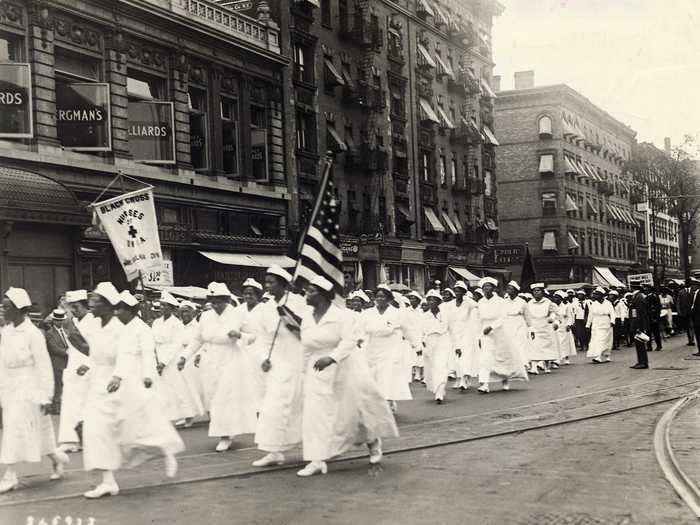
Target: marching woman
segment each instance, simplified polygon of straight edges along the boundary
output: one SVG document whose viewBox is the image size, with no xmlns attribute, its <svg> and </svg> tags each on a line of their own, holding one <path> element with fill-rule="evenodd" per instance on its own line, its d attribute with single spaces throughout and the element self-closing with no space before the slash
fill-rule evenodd
<svg viewBox="0 0 700 525">
<path fill-rule="evenodd" d="M 38 328 L 33 325 L 27 314 L 32 303 L 26 291 L 20 288 L 9 288 L 2 300 L 2 309 L 5 323 L 0 332 L 0 403 L 2 407 L 3 429 L 0 445 L 0 463 L 6 465 L 6 471 L 0 483 L 0 494 L 19 488 L 19 483 L 15 465 L 21 462 L 40 462 L 43 455 L 52 460 L 53 471 L 49 479 L 56 480 L 62 477 L 64 464 L 70 461 L 64 452 L 56 449 L 54 431 L 49 413 L 54 389 L 53 372 L 44 336 Z"/>
<path fill-rule="evenodd" d="M 198 402 L 196 392 L 186 381 L 185 376 L 177 367 L 178 359 L 182 350 L 184 335 L 184 328 L 181 321 L 174 314 L 179 308 L 179 303 L 169 292 L 163 291 L 160 300 L 162 312 L 162 316 L 153 321 L 152 328 L 155 340 L 159 371 L 161 379 L 157 386 L 163 408 L 171 421 L 176 421 L 176 426 L 191 426 L 193 418 L 198 415 L 202 415 L 204 411 L 202 404 Z"/>
<path fill-rule="evenodd" d="M 327 472 L 326 460 L 338 455 L 358 444 L 367 444 L 370 455 L 369 462 L 375 464 L 382 460 L 381 437 L 398 437 L 398 431 L 392 414 L 382 394 L 367 372 L 366 364 L 357 351 L 357 340 L 354 333 L 352 318 L 331 303 L 334 296 L 332 283 L 322 277 L 315 277 L 307 287 L 306 302 L 314 309 L 302 319 L 300 334 L 304 358 L 303 419 L 303 459 L 310 462 L 297 473 L 301 478 Z"/>
<path fill-rule="evenodd" d="M 435 290 L 430 290 L 426 295 L 426 302 L 428 306 L 423 325 L 423 342 L 424 348 L 423 352 L 425 371 L 426 387 L 433 393 L 436 404 L 442 404 L 446 395 L 446 387 L 449 371 L 449 360 L 452 349 L 452 343 L 450 337 L 448 320 L 441 310 L 442 296 Z"/>
<path fill-rule="evenodd" d="M 545 287 L 543 283 L 535 283 L 530 286 L 533 297 L 527 304 L 525 311 L 525 318 L 530 335 L 529 348 L 530 373 L 537 375 L 540 364 L 544 367 L 545 374 L 551 373 L 551 363 L 559 358 L 558 343 L 555 332 L 559 328 L 556 323 L 557 317 L 555 304 L 544 296 Z"/>
<path fill-rule="evenodd" d="M 218 373 L 211 369 L 205 376 L 205 381 L 215 380 L 216 387 L 210 403 L 210 422 L 208 436 L 220 438 L 215 451 L 223 452 L 229 449 L 233 442 L 233 436 L 255 432 L 257 417 L 255 372 L 252 364 L 238 344 L 241 337 L 242 318 L 231 304 L 231 294 L 225 283 L 211 282 L 208 287 L 208 295 L 212 305 L 212 310 L 202 313 L 199 324 L 199 330 L 178 362 L 178 369 L 183 370 L 187 361 L 203 344 L 207 343 L 207 354 L 203 361 L 213 358 L 208 367 L 218 366 Z"/>
<path fill-rule="evenodd" d="M 242 293 L 243 301 L 237 309 L 242 317 L 242 337 L 239 343 L 253 365 L 255 376 L 257 395 L 256 407 L 259 411 L 264 395 L 265 387 L 265 373 L 262 369 L 261 365 L 266 358 L 268 349 L 262 340 L 262 327 L 265 308 L 261 307 L 261 299 L 263 292 L 263 285 L 251 278 L 247 278 L 242 285 Z"/>
<path fill-rule="evenodd" d="M 510 390 L 510 380 L 528 380 L 527 374 L 524 368 L 516 343 L 504 326 L 504 321 L 506 314 L 506 305 L 504 299 L 494 293 L 498 283 L 496 279 L 489 277 L 484 277 L 479 283 L 485 295 L 477 306 L 478 317 L 480 322 L 480 341 L 481 347 L 479 363 L 479 393 L 489 393 L 489 382 L 501 380 L 503 390 Z"/>
<path fill-rule="evenodd" d="M 478 339 L 475 335 L 473 321 L 477 303 L 467 295 L 469 287 L 462 281 L 457 281 L 454 286 L 454 292 L 456 296 L 448 321 L 451 339 L 453 344 L 454 364 L 456 380 L 452 388 L 465 391 L 471 386 L 471 378 L 476 378 L 478 373 L 477 352 Z"/>
<path fill-rule="evenodd" d="M 592 293 L 592 300 L 589 307 L 589 313 L 586 327 L 590 329 L 590 340 L 586 356 L 592 358 L 592 362 L 596 364 L 604 362 L 611 362 L 611 354 L 613 343 L 613 328 L 615 324 L 615 312 L 611 302 L 605 300 L 605 290 L 599 286 Z"/>
<path fill-rule="evenodd" d="M 390 302 L 394 300 L 392 291 L 385 285 L 379 285 L 374 298 L 375 306 L 365 312 L 364 320 L 367 337 L 366 353 L 367 361 L 373 378 L 393 411 L 397 409 L 397 401 L 412 399 L 407 376 L 405 372 L 405 362 L 404 358 L 405 348 L 403 338 L 409 335 L 404 330 L 404 320 L 399 309 L 391 306 Z"/>
<path fill-rule="evenodd" d="M 527 325 L 525 321 L 525 310 L 527 303 L 520 291 L 520 287 L 518 283 L 514 281 L 510 281 L 506 287 L 506 293 L 504 298 L 505 308 L 504 328 L 513 342 L 516 348 L 523 367 L 528 368 L 528 340 L 529 338 Z"/>
<path fill-rule="evenodd" d="M 575 343 L 573 336 L 574 315 L 573 306 L 569 301 L 567 293 L 562 290 L 558 290 L 553 295 L 552 300 L 557 307 L 557 312 L 559 328 L 557 332 L 559 347 L 559 363 L 565 365 L 570 364 L 570 357 L 576 355 L 576 350 Z"/>
<path fill-rule="evenodd" d="M 424 382 L 424 375 L 423 352 L 422 342 L 423 330 L 423 321 L 425 318 L 425 312 L 420 306 L 424 300 L 418 292 L 412 291 L 407 296 L 411 305 L 407 310 L 408 325 L 410 330 L 413 330 L 413 337 L 417 344 L 414 348 L 412 367 L 412 377 L 413 381 Z"/>
<path fill-rule="evenodd" d="M 201 414 L 208 412 L 209 408 L 208 403 L 205 401 L 204 388 L 200 366 L 202 353 L 201 350 L 195 354 L 194 359 L 188 360 L 182 373 L 189 390 L 192 395 L 194 406 L 197 407 L 197 412 Z M 199 324 L 196 318 L 198 306 L 194 303 L 186 300 L 180 304 L 180 316 L 183 326 L 182 336 L 181 338 L 182 348 L 178 354 L 178 356 L 185 350 L 199 330 Z M 192 426 L 193 419 L 184 423 L 183 428 L 188 428 Z"/>
<path fill-rule="evenodd" d="M 260 467 L 281 464 L 285 461 L 284 453 L 298 444 L 301 440 L 303 354 L 298 335 L 298 320 L 308 312 L 308 307 L 302 297 L 289 291 L 292 278 L 289 272 L 278 266 L 272 266 L 266 271 L 265 286 L 272 299 L 262 307 L 264 315 L 260 342 L 266 354 L 264 360 L 270 355 L 270 359 L 265 366 L 265 393 L 260 410 L 254 440 L 259 449 L 268 454 L 252 463 L 254 467 Z M 264 365 L 262 361 L 254 365 L 259 369 Z"/>
</svg>

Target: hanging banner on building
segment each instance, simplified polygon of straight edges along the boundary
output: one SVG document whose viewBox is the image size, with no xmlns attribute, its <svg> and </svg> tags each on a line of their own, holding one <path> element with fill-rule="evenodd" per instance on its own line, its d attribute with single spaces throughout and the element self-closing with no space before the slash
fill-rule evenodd
<svg viewBox="0 0 700 525">
<path fill-rule="evenodd" d="M 0 138 L 33 138 L 33 120 L 31 84 L 31 69 L 28 63 L 0 63 Z"/>
<path fill-rule="evenodd" d="M 58 137 L 63 147 L 84 151 L 111 151 L 110 97 L 109 84 L 105 83 L 56 83 L 56 120 Z"/>
<path fill-rule="evenodd" d="M 163 256 L 161 248 L 152 187 L 143 189 L 118 196 L 92 205 L 97 219 L 108 236 L 116 254 L 126 274 L 127 279 L 131 281 L 152 271 L 163 271 Z"/>
<path fill-rule="evenodd" d="M 173 102 L 149 101 L 130 101 L 128 105 L 128 132 L 129 148 L 134 160 L 138 162 L 162 164 L 175 164 L 174 108 Z"/>
</svg>

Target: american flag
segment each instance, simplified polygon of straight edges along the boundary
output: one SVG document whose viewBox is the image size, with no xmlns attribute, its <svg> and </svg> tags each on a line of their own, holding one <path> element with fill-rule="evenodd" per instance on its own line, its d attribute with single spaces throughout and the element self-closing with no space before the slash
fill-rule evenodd
<svg viewBox="0 0 700 525">
<path fill-rule="evenodd" d="M 302 241 L 295 279 L 302 278 L 309 281 L 319 275 L 329 280 L 334 286 L 337 293 L 342 292 L 344 285 L 344 276 L 342 266 L 342 251 L 340 247 L 339 224 L 340 204 L 335 194 L 335 186 L 331 176 L 332 159 L 328 159 L 325 164 L 318 195 L 307 231 Z"/>
</svg>

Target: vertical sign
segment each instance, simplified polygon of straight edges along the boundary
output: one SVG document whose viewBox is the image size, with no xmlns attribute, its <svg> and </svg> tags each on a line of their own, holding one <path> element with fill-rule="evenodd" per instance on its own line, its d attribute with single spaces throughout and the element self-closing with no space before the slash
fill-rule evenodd
<svg viewBox="0 0 700 525">
<path fill-rule="evenodd" d="M 33 138 L 33 112 L 31 86 L 31 69 L 29 63 L 0 63 L 0 138 Z"/>
</svg>

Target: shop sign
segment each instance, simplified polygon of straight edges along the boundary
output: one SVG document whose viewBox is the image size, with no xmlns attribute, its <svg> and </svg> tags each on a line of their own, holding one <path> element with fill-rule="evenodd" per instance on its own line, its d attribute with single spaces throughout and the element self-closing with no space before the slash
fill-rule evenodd
<svg viewBox="0 0 700 525">
<path fill-rule="evenodd" d="M 382 232 L 378 232 L 371 234 L 361 234 L 359 238 L 361 244 L 371 244 L 380 243 L 384 241 L 384 237 Z"/>
<path fill-rule="evenodd" d="M 253 8 L 253 4 L 252 0 L 239 0 L 237 1 L 229 2 L 226 7 L 235 11 L 242 11 L 249 10 Z"/>
<path fill-rule="evenodd" d="M 58 137 L 63 147 L 73 149 L 87 151 L 107 151 L 111 150 L 110 96 L 109 83 L 74 83 L 68 84 L 56 83 L 56 120 Z"/>
<path fill-rule="evenodd" d="M 29 63 L 0 63 L 0 138 L 33 138 L 33 112 L 31 86 L 31 71 Z"/>
<path fill-rule="evenodd" d="M 173 271 L 173 261 L 164 259 L 162 262 L 162 267 L 157 270 L 148 271 L 143 274 L 143 282 L 146 287 L 159 288 L 159 287 L 174 286 Z"/>
<path fill-rule="evenodd" d="M 359 250 L 359 246 L 356 242 L 346 241 L 341 241 L 341 249 L 343 256 L 353 257 L 357 257 Z"/>
<path fill-rule="evenodd" d="M 520 265 L 523 263 L 527 253 L 527 246 L 523 244 L 502 244 L 502 245 L 493 245 L 488 256 L 488 262 L 496 266 L 503 266 Z"/>
<path fill-rule="evenodd" d="M 129 148 L 134 160 L 138 162 L 164 164 L 175 164 L 174 108 L 173 102 L 149 101 L 130 101 L 128 105 L 128 132 Z"/>
<path fill-rule="evenodd" d="M 402 252 L 401 247 L 385 246 L 381 246 L 380 251 L 383 260 L 397 261 L 401 261 Z"/>
<path fill-rule="evenodd" d="M 648 285 L 653 286 L 654 282 L 654 278 L 652 273 L 644 273 L 640 274 L 633 274 L 627 276 L 627 282 L 629 288 L 634 284 Z"/>
</svg>

